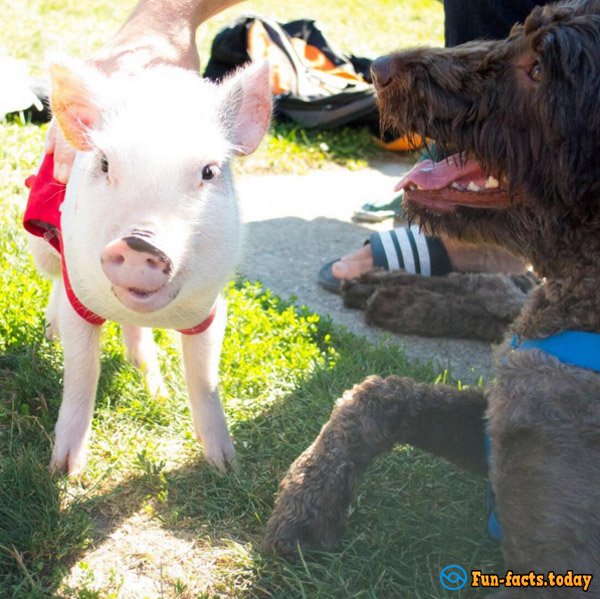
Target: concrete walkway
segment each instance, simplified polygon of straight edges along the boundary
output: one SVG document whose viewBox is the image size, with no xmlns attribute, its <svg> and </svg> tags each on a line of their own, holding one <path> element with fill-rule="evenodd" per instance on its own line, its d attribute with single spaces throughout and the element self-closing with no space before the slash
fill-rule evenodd
<svg viewBox="0 0 600 599">
<path fill-rule="evenodd" d="M 305 305 L 318 314 L 329 315 L 334 322 L 373 341 L 387 339 L 402 345 L 410 358 L 434 362 L 440 369 L 449 368 L 455 378 L 472 384 L 481 376 L 488 381 L 491 377 L 490 346 L 480 342 L 395 335 L 365 325 L 362 312 L 344 308 L 341 297 L 323 290 L 317 283 L 317 273 L 323 263 L 359 248 L 372 229 L 389 229 L 391 221 L 376 225 L 352 223 L 352 212 L 366 202 L 393 197 L 393 185 L 413 163 L 397 161 L 355 172 L 345 170 L 319 171 L 302 176 L 265 175 L 240 177 L 237 182 L 246 229 L 246 248 L 241 272 L 251 280 L 258 280 L 284 299 L 296 295 L 298 305 Z"/>
</svg>

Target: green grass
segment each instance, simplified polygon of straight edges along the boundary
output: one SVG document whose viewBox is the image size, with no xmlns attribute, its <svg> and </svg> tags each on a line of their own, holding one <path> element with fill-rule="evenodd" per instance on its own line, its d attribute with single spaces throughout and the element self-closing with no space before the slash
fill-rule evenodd
<svg viewBox="0 0 600 599">
<path fill-rule="evenodd" d="M 178 354 L 170 332 L 157 332 L 161 362 L 171 397 L 167 400 L 148 398 L 138 372 L 126 363 L 117 325 L 104 327 L 102 368 L 88 466 L 80 479 L 72 482 L 47 474 L 52 432 L 60 401 L 62 371 L 60 346 L 43 337 L 43 310 L 49 287 L 35 272 L 19 222 L 24 204 L 23 179 L 35 168 L 43 143 L 43 128 L 15 123 L 0 125 L 0 465 L 0 597 L 261 597 L 296 598 L 445 597 L 438 581 L 439 569 L 451 562 L 495 572 L 501 563 L 498 548 L 484 535 L 484 483 L 406 446 L 375 462 L 352 507 L 347 532 L 340 553 L 307 555 L 295 566 L 263 552 L 260 544 L 277 485 L 290 463 L 311 442 L 330 413 L 335 397 L 368 374 L 404 374 L 433 383 L 440 375 L 427 365 L 408 364 L 399 348 L 373 346 L 272 295 L 258 284 L 240 281 L 227 289 L 230 315 L 222 362 L 222 396 L 241 465 L 239 474 L 220 476 L 203 463 L 201 448 L 193 438 Z M 319 5 L 312 0 L 293 7 L 265 0 L 244 6 L 283 18 L 317 15 L 340 42 L 360 54 L 439 36 L 441 10 L 437 4 L 393 1 Z M 108 37 L 129 9 L 116 2 L 10 2 L 0 25 L 0 35 L 11 52 L 37 65 L 53 40 L 70 53 L 86 55 Z M 368 135 L 347 129 L 325 134 L 279 125 L 265 143 L 261 154 L 245 169 L 298 172 L 335 163 L 359 169 L 371 155 Z M 231 10 L 206 28 L 206 36 L 235 15 Z M 354 24 L 361 23 L 361 37 L 357 37 Z"/>
</svg>

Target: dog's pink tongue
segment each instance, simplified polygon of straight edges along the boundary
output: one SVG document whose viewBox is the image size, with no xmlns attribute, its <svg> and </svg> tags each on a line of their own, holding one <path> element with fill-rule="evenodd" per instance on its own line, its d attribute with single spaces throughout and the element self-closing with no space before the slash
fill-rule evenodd
<svg viewBox="0 0 600 599">
<path fill-rule="evenodd" d="M 471 159 L 461 164 L 457 154 L 439 162 L 434 162 L 431 160 L 427 160 L 417 163 L 410 172 L 405 175 L 395 187 L 395 191 L 399 191 L 411 185 L 414 185 L 423 190 L 431 191 L 440 190 L 449 187 L 453 182 L 464 181 L 469 182 L 469 181 L 481 178 L 484 174 L 481 167 L 477 161 Z"/>
</svg>

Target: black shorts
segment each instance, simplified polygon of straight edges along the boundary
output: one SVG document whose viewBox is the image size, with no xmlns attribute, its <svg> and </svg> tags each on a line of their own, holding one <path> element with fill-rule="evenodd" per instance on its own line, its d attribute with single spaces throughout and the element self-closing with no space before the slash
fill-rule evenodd
<svg viewBox="0 0 600 599">
<path fill-rule="evenodd" d="M 444 0 L 445 20 L 445 43 L 447 48 L 463 43 L 479 39 L 503 39 L 507 37 L 513 25 L 518 22 L 522 23 L 535 6 L 546 4 L 546 2 L 529 0 Z"/>
</svg>

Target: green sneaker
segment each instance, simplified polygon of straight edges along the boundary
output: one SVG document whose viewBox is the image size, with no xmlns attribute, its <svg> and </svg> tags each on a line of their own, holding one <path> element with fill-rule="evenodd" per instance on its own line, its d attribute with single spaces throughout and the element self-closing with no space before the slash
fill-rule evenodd
<svg viewBox="0 0 600 599">
<path fill-rule="evenodd" d="M 401 192 L 391 200 L 385 203 L 366 203 L 354 212 L 352 217 L 354 221 L 374 223 L 381 222 L 388 219 L 398 217 L 402 215 L 402 206 L 403 192 Z"/>
<path fill-rule="evenodd" d="M 402 204 L 404 191 L 402 191 L 390 201 L 385 203 L 366 203 L 353 213 L 353 220 L 361 222 L 378 223 L 393 217 L 396 222 L 402 220 L 403 215 Z M 417 162 L 420 162 L 428 159 L 436 161 L 442 160 L 445 156 L 434 143 L 428 148 L 423 148 L 422 152 Z"/>
</svg>

